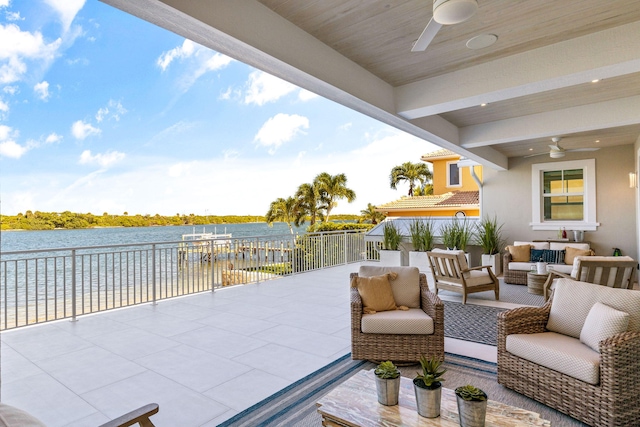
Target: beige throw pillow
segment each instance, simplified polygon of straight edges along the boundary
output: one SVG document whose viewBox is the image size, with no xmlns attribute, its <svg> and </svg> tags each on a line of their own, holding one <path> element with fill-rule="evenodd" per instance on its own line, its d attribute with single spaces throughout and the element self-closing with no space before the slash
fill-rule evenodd
<svg viewBox="0 0 640 427">
<path fill-rule="evenodd" d="M 629 323 L 629 314 L 625 312 L 617 310 L 607 305 L 598 302 L 593 305 L 588 314 L 580 334 L 580 341 L 599 353 L 599 342 L 612 336 L 626 331 Z"/>
<path fill-rule="evenodd" d="M 360 295 L 363 303 L 363 313 L 368 314 L 375 314 L 376 312 L 396 310 L 397 308 L 389 280 L 396 278 L 396 273 L 388 273 L 382 276 L 364 277 L 356 277 L 352 280 L 351 287 L 355 287 Z"/>
<path fill-rule="evenodd" d="M 566 265 L 573 265 L 574 261 L 575 256 L 591 256 L 594 254 L 593 253 L 590 249 L 586 250 L 578 249 L 567 246 L 565 249 L 565 256 L 564 261 Z"/>
<path fill-rule="evenodd" d="M 513 262 L 530 262 L 530 257 L 531 245 L 523 245 L 515 246 L 511 245 L 506 248 L 511 255 Z"/>
</svg>

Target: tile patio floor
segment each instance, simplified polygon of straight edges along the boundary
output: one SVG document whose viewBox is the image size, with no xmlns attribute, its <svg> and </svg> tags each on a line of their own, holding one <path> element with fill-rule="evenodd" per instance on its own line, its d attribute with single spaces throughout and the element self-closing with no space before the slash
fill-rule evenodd
<svg viewBox="0 0 640 427">
<path fill-rule="evenodd" d="M 96 426 L 147 403 L 157 402 L 161 411 L 151 418 L 157 426 L 212 427 L 350 351 L 348 274 L 358 269 L 359 264 L 351 264 L 250 285 L 238 286 L 159 302 L 82 317 L 76 322 L 65 320 L 2 333 L 1 374 L 1 401 L 29 411 L 49 426 Z M 446 338 L 445 351 L 496 361 L 496 351 L 494 347 Z"/>
</svg>

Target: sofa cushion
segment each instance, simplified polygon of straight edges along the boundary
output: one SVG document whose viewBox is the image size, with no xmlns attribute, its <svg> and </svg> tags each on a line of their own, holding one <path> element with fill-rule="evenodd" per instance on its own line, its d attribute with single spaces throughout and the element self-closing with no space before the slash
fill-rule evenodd
<svg viewBox="0 0 640 427">
<path fill-rule="evenodd" d="M 433 319 L 420 309 L 410 309 L 407 311 L 388 311 L 371 314 L 364 314 L 361 321 L 361 329 L 363 333 L 394 334 L 434 334 L 434 328 Z"/>
<path fill-rule="evenodd" d="M 506 350 L 514 355 L 585 382 L 596 385 L 600 382 L 600 354 L 582 343 L 577 339 L 564 335 L 552 332 L 530 334 L 514 334 L 506 336 Z"/>
<path fill-rule="evenodd" d="M 555 264 L 563 264 L 564 262 L 565 250 L 543 250 L 542 256 L 543 262 Z"/>
<path fill-rule="evenodd" d="M 566 250 L 566 248 L 570 248 L 584 250 L 589 250 L 590 248 L 590 244 L 588 243 L 581 243 L 571 242 L 573 243 L 565 242 L 551 242 L 550 245 L 549 249 L 554 250 Z"/>
<path fill-rule="evenodd" d="M 405 306 L 411 308 L 420 308 L 421 301 L 420 294 L 419 269 L 416 267 L 401 267 L 361 266 L 358 275 L 364 277 L 379 276 L 391 272 L 397 273 L 397 277 L 390 282 L 396 305 L 401 306 Z"/>
<path fill-rule="evenodd" d="M 629 318 L 629 314 L 625 312 L 617 310 L 604 304 L 598 302 L 593 305 L 587 316 L 580 335 L 580 341 L 599 353 L 599 342 L 612 336 L 626 331 L 628 326 Z"/>
<path fill-rule="evenodd" d="M 506 248 L 511 255 L 512 261 L 517 262 L 526 262 L 530 261 L 531 245 L 511 245 Z"/>
<path fill-rule="evenodd" d="M 366 277 L 353 277 L 351 286 L 357 288 L 359 294 L 362 300 L 363 308 L 363 313 L 372 313 L 391 310 L 396 310 L 397 308 L 389 280 L 391 277 L 395 278 L 397 273 L 388 273 L 380 276 Z"/>
<path fill-rule="evenodd" d="M 543 259 L 544 249 L 531 249 L 530 254 L 530 258 L 529 262 L 534 263 L 539 261 Z"/>
<path fill-rule="evenodd" d="M 578 338 L 590 310 L 596 302 L 600 302 L 620 311 L 629 313 L 628 331 L 640 331 L 640 292 L 633 290 L 614 288 L 563 278 L 557 280 L 554 293 L 549 317 L 547 325 L 547 330 Z"/>
<path fill-rule="evenodd" d="M 534 242 L 518 241 L 514 241 L 514 246 L 526 245 L 530 245 L 533 249 L 550 249 L 550 243 L 548 242 Z"/>
<path fill-rule="evenodd" d="M 572 277 L 576 278 L 581 265 L 581 261 L 585 259 L 595 261 L 633 261 L 633 258 L 626 256 L 578 256 L 574 258 L 574 262 L 572 266 L 571 275 Z M 609 286 L 615 281 L 615 277 L 617 273 L 617 268 L 614 268 L 609 271 L 609 277 L 607 283 Z M 599 267 L 594 276 L 594 281 L 600 282 L 602 271 Z M 623 276 L 623 282 L 628 281 L 632 271 L 628 269 Z M 588 271 L 587 270 L 583 270 L 580 278 L 578 279 L 583 281 L 586 279 Z"/>
<path fill-rule="evenodd" d="M 568 265 L 573 265 L 575 257 L 580 256 L 589 256 L 593 255 L 592 251 L 589 249 L 579 249 L 568 247 L 565 251 L 565 263 Z"/>
<path fill-rule="evenodd" d="M 468 287 L 491 284 L 493 283 L 493 280 L 486 270 L 473 270 L 468 272 L 468 277 L 465 277 L 465 282 Z M 451 282 L 446 280 L 440 279 L 438 283 L 442 283 L 450 285 L 462 287 L 462 285 L 458 283 Z"/>
<path fill-rule="evenodd" d="M 0 427 L 45 427 L 45 425 L 40 421 L 26 412 L 12 406 L 0 403 Z"/>
</svg>

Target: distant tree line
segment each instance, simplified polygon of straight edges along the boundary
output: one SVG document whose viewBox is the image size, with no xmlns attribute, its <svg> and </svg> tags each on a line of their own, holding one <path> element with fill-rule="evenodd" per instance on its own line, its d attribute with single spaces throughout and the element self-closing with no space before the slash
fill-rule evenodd
<svg viewBox="0 0 640 427">
<path fill-rule="evenodd" d="M 0 215 L 0 230 L 41 230 L 64 229 L 78 229 L 102 227 L 132 227 L 198 225 L 265 222 L 265 216 L 245 215 L 230 215 L 220 216 L 212 215 L 178 214 L 171 216 L 140 214 L 130 215 L 126 212 L 122 215 L 109 214 L 105 212 L 101 215 L 94 215 L 90 213 L 74 213 L 67 211 L 60 213 L 34 211 L 29 210 L 24 213 L 20 213 L 16 215 Z M 355 221 L 360 217 L 355 215 L 336 215 L 333 219 L 345 221 Z"/>
</svg>

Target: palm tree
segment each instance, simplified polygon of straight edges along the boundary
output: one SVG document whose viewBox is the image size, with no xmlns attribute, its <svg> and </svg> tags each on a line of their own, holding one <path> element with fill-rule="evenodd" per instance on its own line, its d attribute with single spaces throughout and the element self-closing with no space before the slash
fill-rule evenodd
<svg viewBox="0 0 640 427">
<path fill-rule="evenodd" d="M 413 196 L 414 189 L 416 180 L 423 186 L 432 180 L 432 174 L 425 163 L 416 163 L 406 162 L 401 165 L 393 168 L 390 175 L 390 185 L 392 189 L 397 189 L 397 184 L 403 181 L 408 181 L 409 185 L 409 190 L 408 195 Z"/>
<path fill-rule="evenodd" d="M 368 202 L 367 208 L 361 211 L 361 222 L 369 222 L 374 225 L 383 220 L 384 220 L 385 216 L 383 213 L 375 210 L 377 208 L 372 204 Z"/>
<path fill-rule="evenodd" d="M 324 222 L 328 222 L 331 210 L 337 205 L 337 200 L 339 199 L 346 198 L 349 203 L 355 200 L 356 196 L 355 192 L 347 187 L 346 188 L 347 179 L 345 174 L 330 175 L 329 173 L 323 172 L 315 177 L 313 184 L 318 190 L 322 207 L 326 213 L 324 220 Z"/>
<path fill-rule="evenodd" d="M 296 200 L 292 197 L 288 197 L 287 199 L 279 198 L 272 202 L 271 203 L 268 211 L 265 216 L 265 220 L 269 226 L 272 226 L 274 222 L 278 221 L 287 223 L 291 234 L 293 234 L 292 222 L 294 222 L 297 214 L 296 209 Z"/>
<path fill-rule="evenodd" d="M 433 195 L 433 185 L 431 184 L 424 184 L 426 185 L 416 187 L 414 190 L 413 194 L 416 196 L 422 196 Z"/>
<path fill-rule="evenodd" d="M 311 183 L 304 183 L 299 186 L 294 196 L 296 200 L 297 217 L 295 221 L 295 226 L 300 226 L 308 216 L 310 221 L 310 225 L 313 226 L 317 220 L 322 220 L 323 218 L 322 208 L 320 204 L 320 195 L 317 187 Z"/>
</svg>

